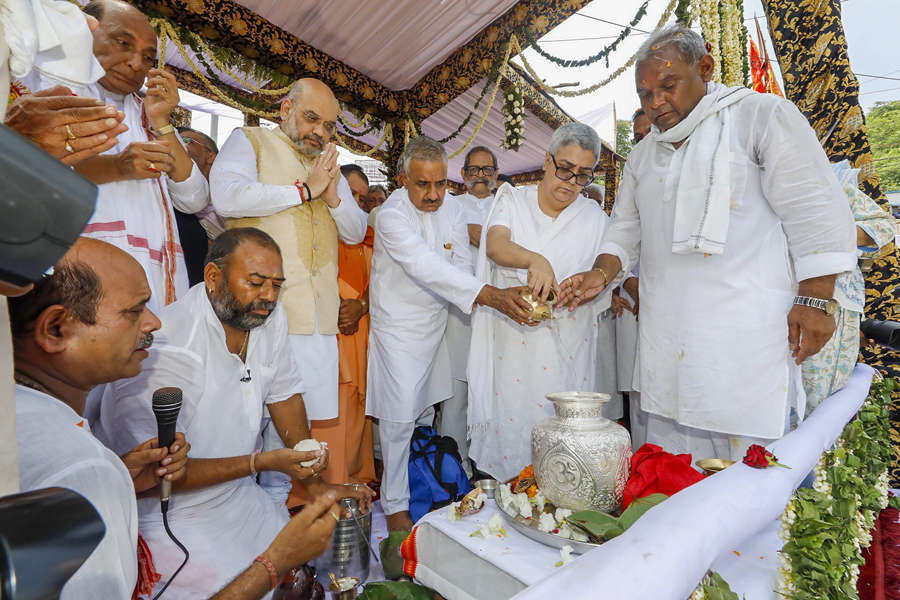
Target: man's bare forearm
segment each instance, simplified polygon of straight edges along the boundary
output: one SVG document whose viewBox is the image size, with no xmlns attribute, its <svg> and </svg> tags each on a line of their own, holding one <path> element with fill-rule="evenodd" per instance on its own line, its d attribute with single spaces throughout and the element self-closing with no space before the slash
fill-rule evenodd
<svg viewBox="0 0 900 600">
<path fill-rule="evenodd" d="M 299 441 L 310 438 L 307 416 L 303 399 L 300 394 L 296 394 L 287 400 L 267 405 L 272 421 L 280 437 L 287 448 L 293 448 Z"/>
<path fill-rule="evenodd" d="M 97 185 L 121 181 L 127 179 L 120 171 L 118 165 L 118 158 L 114 155 L 98 155 L 79 162 L 74 168 L 77 172 Z"/>
<path fill-rule="evenodd" d="M 267 569 L 260 562 L 255 562 L 223 589 L 213 596 L 210 600 L 255 600 L 263 597 L 271 588 L 271 578 Z"/>
<path fill-rule="evenodd" d="M 835 283 L 837 275 L 834 274 L 811 278 L 799 282 L 798 291 L 798 295 L 818 298 L 829 299 L 833 297 Z"/>
<path fill-rule="evenodd" d="M 189 458 L 185 477 L 172 486 L 178 490 L 190 490 L 202 488 L 237 479 L 251 475 L 250 466 L 251 455 L 211 459 L 207 458 Z M 258 472 L 264 470 L 265 463 L 264 454 L 255 456 L 255 467 Z"/>
</svg>

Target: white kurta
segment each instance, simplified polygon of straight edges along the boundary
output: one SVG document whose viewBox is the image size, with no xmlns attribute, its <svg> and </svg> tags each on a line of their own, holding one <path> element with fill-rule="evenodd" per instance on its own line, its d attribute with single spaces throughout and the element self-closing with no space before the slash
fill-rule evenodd
<svg viewBox="0 0 900 600">
<path fill-rule="evenodd" d="M 722 255 L 676 254 L 672 252 L 675 192 L 682 174 L 692 173 L 683 160 L 690 138 L 676 150 L 672 144 L 655 141 L 653 133 L 633 148 L 625 167 L 610 226 L 600 251 L 617 255 L 626 271 L 640 259 L 639 383 L 642 409 L 697 429 L 773 439 L 784 433 L 786 411 L 793 406 L 803 415 L 802 386 L 798 385 L 800 372 L 790 356 L 786 320 L 799 280 L 845 271 L 855 266 L 855 233 L 848 205 L 811 127 L 793 104 L 771 94 L 753 94 L 725 108 L 731 120 L 731 203 L 727 242 Z"/>
<path fill-rule="evenodd" d="M 222 147 L 210 172 L 210 182 L 212 203 L 216 213 L 224 218 L 257 217 L 268 216 L 300 204 L 300 196 L 295 186 L 259 183 L 257 164 L 253 146 L 242 130 L 236 128 Z M 320 335 L 317 331 L 309 335 L 291 335 L 291 346 L 298 364 L 304 366 L 304 381 L 306 388 L 304 395 L 308 419 L 313 420 L 326 420 L 338 417 L 338 355 L 336 335 Z M 335 222 L 340 239 L 349 244 L 357 244 L 363 241 L 367 227 L 367 215 L 359 208 L 345 179 L 341 177 L 338 186 L 338 194 L 341 200 L 337 207 L 328 209 Z"/>
<path fill-rule="evenodd" d="M 410 201 L 405 189 L 399 189 L 383 204 L 376 221 L 373 260 L 370 281 L 370 328 L 367 382 L 367 414 L 382 419 L 400 422 L 413 422 L 428 407 L 451 396 L 451 370 L 444 336 L 449 302 L 468 314 L 483 284 L 470 273 L 471 258 L 466 223 L 466 213 L 453 197 L 446 195 L 441 207 L 435 212 L 421 212 Z"/>
<path fill-rule="evenodd" d="M 131 597 L 137 580 L 137 543 L 138 523 L 135 493 L 131 478 L 121 459 L 93 436 L 87 422 L 67 405 L 53 397 L 17 384 L 15 391 L 20 483 L 22 492 L 56 486 L 68 488 L 87 498 L 98 511 L 106 527 L 106 532 L 99 545 L 65 585 L 60 598 L 64 600 L 82 600 L 86 598 L 126 599 Z M 144 439 L 156 436 L 155 432 Z"/>
<path fill-rule="evenodd" d="M 544 398 L 547 393 L 572 390 L 595 391 L 595 370 L 598 314 L 610 306 L 610 293 L 605 294 L 573 311 L 556 311 L 553 318 L 533 327 L 519 325 L 504 315 L 479 307 L 473 317 L 472 344 L 468 366 L 469 384 L 469 425 L 471 438 L 470 455 L 481 469 L 501 480 L 510 478 L 531 462 L 531 429 L 539 421 L 554 414 L 552 403 Z M 505 184 L 498 190 L 493 209 L 485 227 L 504 226 L 510 229 L 512 242 L 545 257 L 550 262 L 558 281 L 591 268 L 609 219 L 596 202 L 580 196 L 554 219 L 543 213 L 538 205 L 538 193 L 535 187 L 517 189 Z M 479 251 L 478 274 L 483 281 L 501 287 L 527 285 L 527 270 L 499 267 L 487 259 L 484 244 Z"/>
<path fill-rule="evenodd" d="M 279 303 L 264 324 L 250 331 L 246 364 L 227 350 L 223 328 L 208 300 L 203 283 L 194 286 L 182 299 L 160 310 L 162 325 L 139 376 L 107 385 L 97 435 L 117 453 L 122 453 L 158 433 L 150 401 L 154 390 L 171 385 L 183 389 L 183 405 L 178 417 L 177 430 L 185 433 L 193 458 L 220 458 L 248 455 L 258 449 L 265 405 L 283 401 L 302 390 L 303 385 L 288 347 L 287 320 Z M 208 598 L 248 566 L 255 556 L 264 551 L 289 517 L 284 505 L 276 505 L 252 477 L 244 477 L 212 486 L 173 494 L 169 510 L 170 527 L 191 552 L 191 559 L 166 592 L 165 597 L 187 599 Z M 154 496 L 139 500 L 140 530 L 151 549 L 156 568 L 163 576 L 158 588 L 166 582 L 183 558 L 163 530 L 158 499 Z M 240 381 L 249 374 L 250 381 Z"/>
</svg>

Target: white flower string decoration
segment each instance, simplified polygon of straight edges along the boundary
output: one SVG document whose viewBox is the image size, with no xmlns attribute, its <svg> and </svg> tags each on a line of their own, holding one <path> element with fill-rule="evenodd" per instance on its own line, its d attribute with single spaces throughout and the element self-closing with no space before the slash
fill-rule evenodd
<svg viewBox="0 0 900 600">
<path fill-rule="evenodd" d="M 505 116 L 504 123 L 504 139 L 500 146 L 506 149 L 517 151 L 523 142 L 524 123 L 525 111 L 523 96 L 517 85 L 512 85 L 505 93 L 505 98 L 503 110 Z"/>
<path fill-rule="evenodd" d="M 700 21 L 704 38 L 710 46 L 710 53 L 714 61 L 714 65 L 712 79 L 716 82 L 722 83 L 722 58 L 720 48 L 720 23 L 718 2 L 715 0 L 700 0 Z"/>
</svg>

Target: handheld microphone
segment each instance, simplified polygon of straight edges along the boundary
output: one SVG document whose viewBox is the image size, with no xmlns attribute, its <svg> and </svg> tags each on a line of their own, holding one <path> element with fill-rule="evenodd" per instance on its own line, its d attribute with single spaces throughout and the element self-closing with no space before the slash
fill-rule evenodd
<svg viewBox="0 0 900 600">
<path fill-rule="evenodd" d="M 159 447 L 169 447 L 174 443 L 177 418 L 182 404 L 182 389 L 175 387 L 158 388 L 153 394 L 152 401 L 152 408 L 158 424 L 158 439 Z M 161 509 L 164 515 L 167 511 L 171 492 L 171 482 L 163 479 L 160 488 Z"/>
</svg>

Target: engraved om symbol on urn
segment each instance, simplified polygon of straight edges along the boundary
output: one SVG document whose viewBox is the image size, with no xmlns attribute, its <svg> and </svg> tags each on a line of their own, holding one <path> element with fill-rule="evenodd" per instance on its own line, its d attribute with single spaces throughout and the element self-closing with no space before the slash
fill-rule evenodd
<svg viewBox="0 0 900 600">
<path fill-rule="evenodd" d="M 613 512 L 620 504 L 629 472 L 632 453 L 630 436 L 624 428 L 602 416 L 602 406 L 610 397 L 606 394 L 583 392 L 560 392 L 546 395 L 554 404 L 556 415 L 538 423 L 532 430 L 532 456 L 536 480 L 545 497 L 556 506 L 577 510 L 594 509 Z"/>
</svg>

